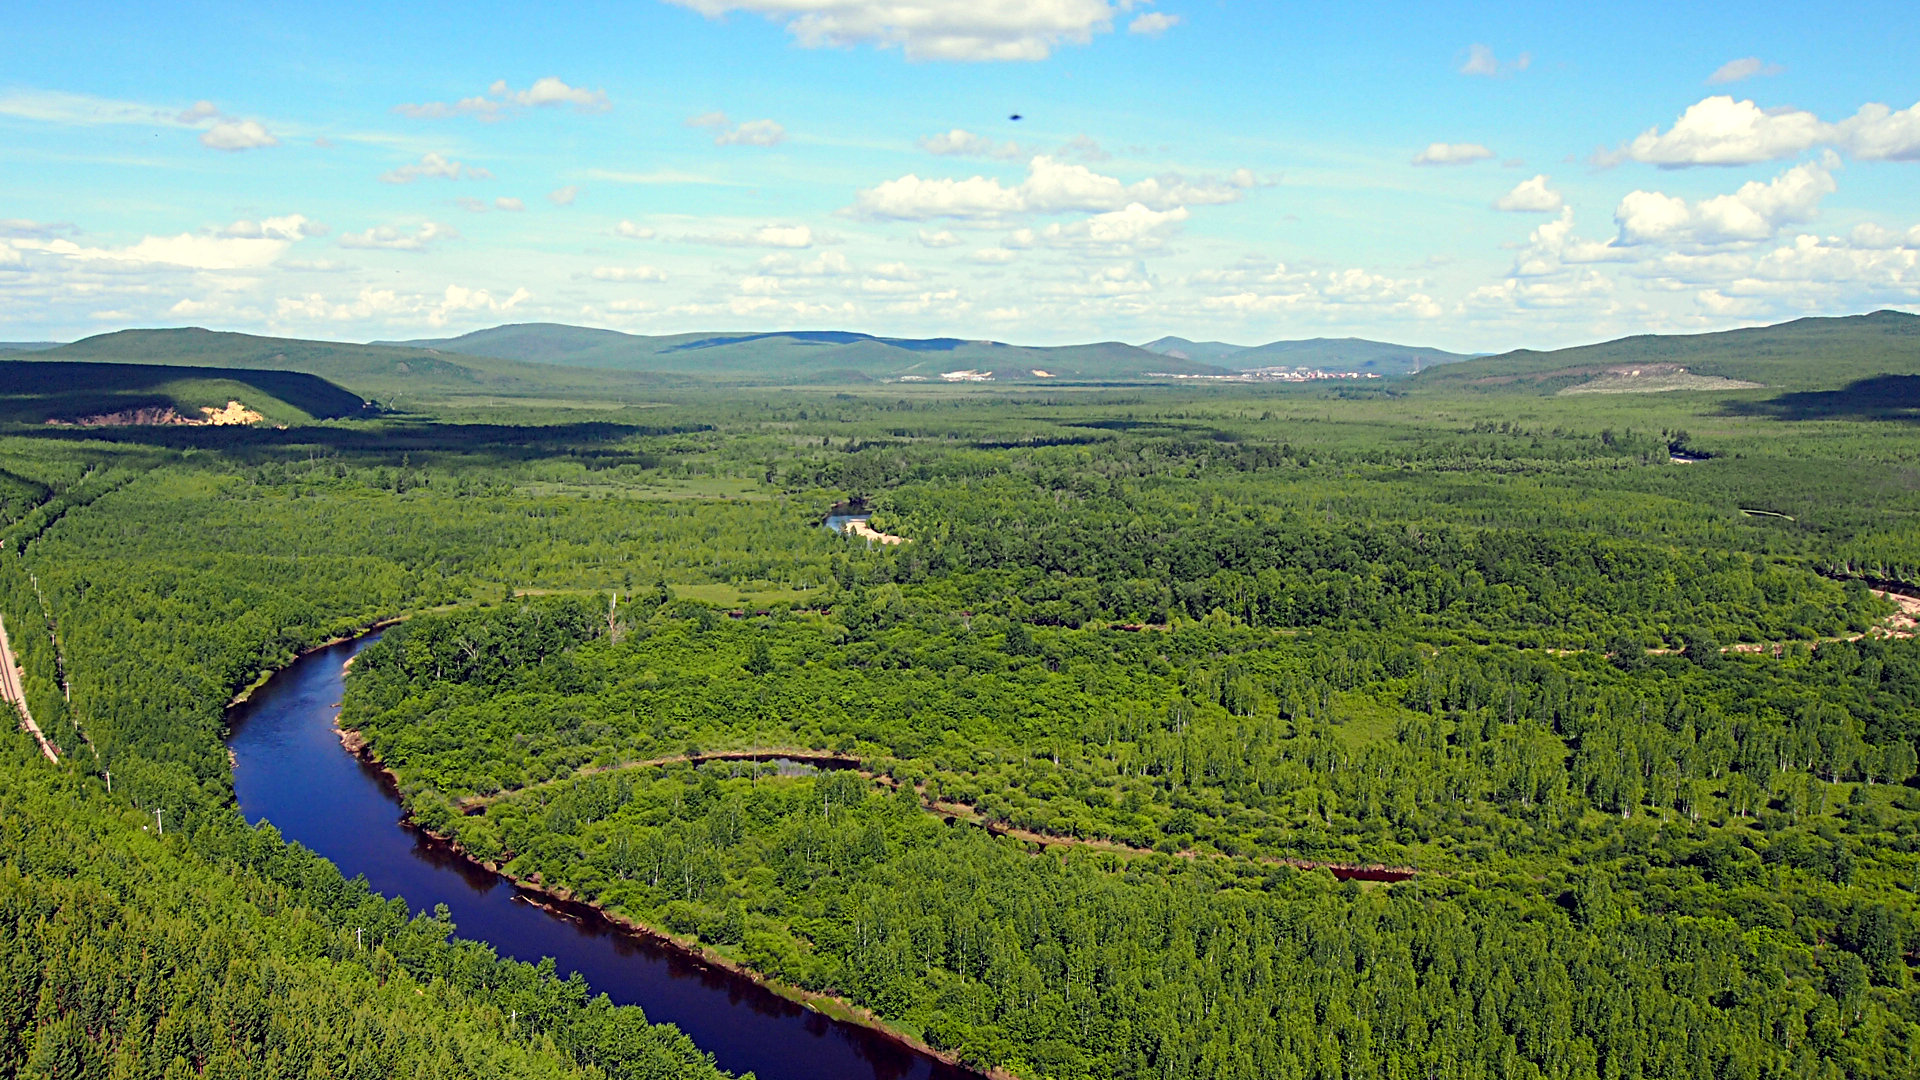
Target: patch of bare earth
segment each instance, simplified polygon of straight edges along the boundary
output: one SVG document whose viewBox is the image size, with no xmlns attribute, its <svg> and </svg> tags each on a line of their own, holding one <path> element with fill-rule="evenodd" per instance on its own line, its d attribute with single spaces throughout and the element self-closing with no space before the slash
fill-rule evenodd
<svg viewBox="0 0 1920 1080">
<path fill-rule="evenodd" d="M 72 419 L 51 418 L 45 422 L 52 426 L 105 427 L 114 426 L 226 426 L 247 425 L 262 422 L 265 418 L 262 414 L 246 407 L 237 400 L 230 400 L 225 407 L 201 406 L 203 417 L 197 419 L 182 415 L 172 407 L 150 407 L 122 410 Z"/>
</svg>

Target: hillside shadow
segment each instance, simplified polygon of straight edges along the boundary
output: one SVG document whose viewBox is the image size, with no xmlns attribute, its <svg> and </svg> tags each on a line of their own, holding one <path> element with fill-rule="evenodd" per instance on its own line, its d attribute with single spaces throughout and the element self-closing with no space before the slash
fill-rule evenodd
<svg viewBox="0 0 1920 1080">
<path fill-rule="evenodd" d="M 1721 415 L 1763 417 L 1791 421 L 1824 420 L 1869 420 L 1920 423 L 1920 375 L 1880 375 L 1856 381 L 1838 390 L 1787 393 L 1761 401 L 1732 401 L 1724 403 Z"/>
<path fill-rule="evenodd" d="M 420 463 L 435 455 L 504 463 L 564 456 L 585 462 L 593 469 L 631 463 L 652 468 L 658 456 L 615 445 L 631 438 L 683 434 L 712 430 L 708 425 L 647 426 L 597 422 L 536 426 L 390 421 L 361 424 L 319 425 L 279 429 L 261 426 L 207 426 L 48 427 L 9 432 L 11 436 L 70 442 L 95 442 L 180 449 L 217 450 L 243 460 L 285 456 L 286 451 L 317 451 L 345 458 L 397 463 L 407 456 Z"/>
<path fill-rule="evenodd" d="M 36 422 L 51 415 L 68 419 L 145 408 L 166 408 L 174 404 L 167 388 L 175 384 L 199 380 L 232 382 L 258 390 L 320 420 L 369 416 L 372 410 L 355 394 L 317 376 L 294 371 L 112 363 L 0 360 L 0 385 L 5 387 L 0 416 L 13 421 Z"/>
</svg>

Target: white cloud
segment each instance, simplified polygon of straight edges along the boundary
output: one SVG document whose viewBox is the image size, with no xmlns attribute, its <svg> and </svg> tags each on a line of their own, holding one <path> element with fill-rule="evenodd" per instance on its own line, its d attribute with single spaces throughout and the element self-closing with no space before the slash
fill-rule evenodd
<svg viewBox="0 0 1920 1080">
<path fill-rule="evenodd" d="M 1434 142 L 1418 153 L 1412 160 L 1413 165 L 1461 165 L 1494 158 L 1496 154 L 1484 145 L 1473 143 L 1450 143 Z"/>
<path fill-rule="evenodd" d="M 1004 247 L 978 248 L 968 256 L 969 260 L 976 263 L 986 265 L 1003 265 L 1013 262 L 1017 254 L 1012 250 Z"/>
<path fill-rule="evenodd" d="M 1786 70 L 1780 65 L 1763 62 L 1759 58 L 1751 56 L 1730 61 L 1720 67 L 1708 78 L 1707 83 L 1716 85 L 1736 82 L 1757 76 L 1775 76 Z"/>
<path fill-rule="evenodd" d="M 462 115 L 474 117 L 484 122 L 494 122 L 504 118 L 506 107 L 503 103 L 483 96 L 473 96 L 453 102 L 402 103 L 393 107 L 393 113 L 415 119 L 436 119 Z"/>
<path fill-rule="evenodd" d="M 995 141 L 991 138 L 956 128 L 946 133 L 925 137 L 918 141 L 919 148 L 934 155 L 976 157 L 1006 160 L 1018 160 L 1025 156 L 1025 151 L 1016 143 Z"/>
<path fill-rule="evenodd" d="M 1883 104 L 1870 103 L 1861 107 L 1855 116 L 1836 124 L 1837 141 L 1853 157 L 1866 160 L 1920 161 L 1920 102 L 1905 110 L 1896 111 Z"/>
<path fill-rule="evenodd" d="M 1509 278 L 1496 284 L 1476 288 L 1467 295 L 1464 306 L 1471 309 L 1569 309 L 1612 294 L 1615 288 L 1612 280 L 1594 271 L 1587 270 L 1563 279 L 1541 279 Z"/>
<path fill-rule="evenodd" d="M 786 134 L 783 125 L 769 119 L 742 122 L 731 130 L 723 132 L 715 137 L 714 142 L 716 146 L 736 145 L 762 147 L 772 147 L 784 141 Z"/>
<path fill-rule="evenodd" d="M 436 152 L 428 152 L 416 163 L 408 163 L 378 177 L 383 182 L 397 184 L 409 183 L 419 179 L 462 179 L 483 180 L 491 178 L 491 174 L 483 168 L 470 167 L 459 161 L 449 159 Z"/>
<path fill-rule="evenodd" d="M 1769 182 L 1751 181 L 1732 194 L 1718 196 L 1695 203 L 1657 192 L 1635 190 L 1622 200 L 1615 214 L 1621 244 L 1710 245 L 1768 240 L 1786 226 L 1807 221 L 1817 213 L 1819 201 L 1837 187 L 1827 166 L 1808 162 L 1791 169 Z"/>
<path fill-rule="evenodd" d="M 1561 193 L 1550 188 L 1548 175 L 1540 174 L 1517 185 L 1509 192 L 1496 201 L 1495 208 L 1502 211 L 1556 213 L 1563 209 L 1565 204 Z"/>
<path fill-rule="evenodd" d="M 706 234 L 685 234 L 675 238 L 683 242 L 728 247 L 766 247 L 786 249 L 803 249 L 813 245 L 815 237 L 810 227 L 803 225 L 767 225 L 756 229 Z"/>
<path fill-rule="evenodd" d="M 924 179 L 912 174 L 857 192 L 855 210 L 868 217 L 908 220 L 927 220 L 939 217 L 993 219 L 1021 213 L 1055 213 L 1120 210 L 1135 202 L 1151 209 L 1170 209 L 1176 206 L 1231 203 L 1243 198 L 1245 190 L 1258 184 L 1252 174 L 1242 169 L 1224 179 L 1202 178 L 1190 179 L 1176 175 L 1152 178 L 1130 185 L 1082 166 L 1039 156 L 1031 161 L 1026 179 L 1011 188 L 996 179 L 978 176 L 963 180 L 939 178 Z"/>
<path fill-rule="evenodd" d="M 652 228 L 642 227 L 629 220 L 623 220 L 614 227 L 613 234 L 621 238 L 637 240 L 653 239 L 657 233 Z"/>
<path fill-rule="evenodd" d="M 1023 229 L 1013 234 L 1008 247 L 1029 247 L 1037 244 L 1054 247 L 1102 250 L 1109 255 L 1131 254 L 1164 246 L 1166 238 L 1177 232 L 1191 214 L 1186 208 L 1178 206 L 1166 211 L 1155 211 L 1139 203 L 1132 203 L 1122 209 L 1101 214 L 1070 224 L 1052 224 L 1040 230 Z"/>
<path fill-rule="evenodd" d="M 1666 133 L 1650 129 L 1613 154 L 1600 157 L 1603 165 L 1627 159 L 1669 168 L 1703 165 L 1742 165 L 1798 155 L 1830 137 L 1830 129 L 1815 114 L 1801 110 L 1763 110 L 1750 100 L 1738 101 L 1727 95 L 1713 95 L 1689 107 Z"/>
<path fill-rule="evenodd" d="M 580 191 L 580 187 L 573 185 L 568 185 L 556 189 L 548 193 L 547 198 L 551 203 L 557 206 L 570 206 L 575 203 Z"/>
<path fill-rule="evenodd" d="M 604 91 L 571 86 L 556 77 L 548 76 L 536 80 L 527 90 L 513 90 L 505 80 L 496 80 L 489 88 L 486 95 L 478 95 L 451 102 L 406 103 L 394 106 L 394 113 L 416 119 L 433 119 L 465 115 L 488 123 L 504 119 L 512 110 L 571 105 L 580 113 L 599 113 L 609 111 L 612 105 Z"/>
<path fill-rule="evenodd" d="M 923 229 L 918 232 L 917 242 L 926 247 L 933 248 L 943 248 L 957 246 L 963 242 L 950 231 L 946 230 L 929 230 Z"/>
<path fill-rule="evenodd" d="M 499 197 L 494 200 L 495 209 L 505 212 L 523 212 L 525 208 L 524 202 L 518 198 L 506 197 Z"/>
<path fill-rule="evenodd" d="M 1101 0 L 795 0 L 667 0 L 715 19 L 734 11 L 755 12 L 784 25 L 804 47 L 844 47 L 865 44 L 881 48 L 899 47 L 909 59 L 981 61 L 1045 59 L 1061 43 L 1086 44 L 1094 34 L 1110 32 L 1116 13 L 1132 6 L 1131 0 L 1116 4 Z"/>
<path fill-rule="evenodd" d="M 1196 275 L 1195 281 L 1202 284 L 1214 283 L 1232 287 L 1232 291 L 1204 297 L 1201 306 L 1214 311 L 1247 314 L 1298 313 L 1347 317 L 1354 310 L 1431 319 L 1440 317 L 1445 309 L 1429 294 L 1427 282 L 1416 279 L 1400 279 L 1356 268 L 1341 270 L 1296 270 L 1283 263 L 1268 269 L 1243 269 Z"/>
<path fill-rule="evenodd" d="M 1085 135 L 1076 135 L 1060 147 L 1057 156 L 1068 159 L 1075 159 L 1089 163 L 1098 163 L 1111 160 L 1112 156 L 1097 140 Z"/>
<path fill-rule="evenodd" d="M 12 247 L 25 251 L 36 251 L 83 263 L 149 264 L 200 270 L 232 270 L 255 269 L 269 265 L 288 249 L 292 240 L 276 237 L 231 237 L 189 234 L 168 237 L 149 236 L 126 248 L 85 247 L 65 239 L 46 241 L 17 239 L 11 242 Z"/>
<path fill-rule="evenodd" d="M 206 147 L 226 151 L 235 151 L 279 145 L 279 140 L 256 121 L 227 119 L 219 122 L 201 134 L 199 141 Z"/>
<path fill-rule="evenodd" d="M 351 300 L 335 301 L 318 292 L 299 297 L 281 297 L 276 302 L 276 317 L 281 320 L 350 322 L 377 318 L 422 321 L 433 327 L 445 326 L 453 315 L 474 312 L 500 315 L 512 310 L 532 296 L 525 288 L 519 288 L 503 299 L 495 297 L 490 291 L 449 284 L 439 295 L 427 294 L 402 295 L 395 290 L 367 287 Z"/>
<path fill-rule="evenodd" d="M 309 237 L 324 236 L 330 231 L 326 225 L 307 219 L 304 215 L 294 214 L 266 218 L 257 222 L 245 219 L 234 222 L 220 231 L 220 235 L 226 237 L 296 241 Z"/>
<path fill-rule="evenodd" d="M 378 226 L 359 233 L 345 233 L 339 240 L 340 246 L 348 248 L 414 252 L 424 251 L 440 242 L 459 238 L 459 232 L 450 226 L 429 221 L 423 223 L 410 233 L 391 226 Z"/>
<path fill-rule="evenodd" d="M 504 80 L 498 80 L 489 87 L 489 93 L 514 105 L 533 108 L 572 105 L 579 112 L 594 113 L 607 111 L 612 107 L 605 91 L 570 86 L 556 77 L 548 76 L 537 79 L 527 90 L 513 91 Z"/>
<path fill-rule="evenodd" d="M 1139 35 L 1157 36 L 1177 25 L 1182 21 L 1180 16 L 1154 12 L 1140 14 L 1130 22 L 1128 28 L 1129 33 Z"/>
<path fill-rule="evenodd" d="M 722 111 L 710 111 L 687 118 L 684 122 L 684 126 L 694 128 L 725 127 L 730 123 L 728 115 Z"/>
<path fill-rule="evenodd" d="M 227 116 L 212 101 L 200 100 L 183 110 L 56 91 L 18 90 L 0 95 L 0 116 L 73 126 L 120 125 L 201 128 L 200 143 L 211 149 L 234 151 L 279 145 L 279 140 L 258 121 Z"/>
<path fill-rule="evenodd" d="M 1531 65 L 1531 55 L 1523 51 L 1515 60 L 1503 62 L 1499 60 L 1493 50 L 1487 45 L 1477 43 L 1470 46 L 1467 56 L 1458 69 L 1459 73 L 1473 76 L 1494 77 L 1526 70 Z"/>
<path fill-rule="evenodd" d="M 761 276 L 784 278 L 812 278 L 848 276 L 856 272 L 850 261 L 842 254 L 836 251 L 828 251 L 811 260 L 802 260 L 796 256 L 785 252 L 768 255 L 758 261 L 755 268 Z"/>
<path fill-rule="evenodd" d="M 628 283 L 661 283 L 668 280 L 666 273 L 658 268 L 646 265 L 631 267 L 598 267 L 593 270 L 591 275 L 595 280 Z"/>
</svg>

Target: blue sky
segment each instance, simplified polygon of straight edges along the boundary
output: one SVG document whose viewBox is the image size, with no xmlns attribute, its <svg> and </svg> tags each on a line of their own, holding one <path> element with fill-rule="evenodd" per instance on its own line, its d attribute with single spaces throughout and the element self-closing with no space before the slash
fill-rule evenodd
<svg viewBox="0 0 1920 1080">
<path fill-rule="evenodd" d="M 1920 23 L 1908 5 L 1856 5 L 1839 18 L 1799 5 L 1610 5 L 1603 14 L 1467 5 L 1302 5 L 1186 0 L 647 0 L 534 9 L 521 5 L 54 4 L 15 0 L 0 13 L 0 340 L 64 339 L 125 326 L 188 325 L 347 340 L 450 335 L 501 322 L 555 320 L 649 333 L 806 327 L 1044 342 L 1184 336 L 1244 342 L 1348 334 L 1475 350 L 1554 346 L 1637 332 L 1711 329 L 1920 303 Z"/>
</svg>

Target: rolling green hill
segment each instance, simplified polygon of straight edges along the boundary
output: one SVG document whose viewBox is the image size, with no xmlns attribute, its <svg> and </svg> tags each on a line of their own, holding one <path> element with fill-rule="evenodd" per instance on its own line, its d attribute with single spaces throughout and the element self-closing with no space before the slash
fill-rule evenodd
<svg viewBox="0 0 1920 1080">
<path fill-rule="evenodd" d="M 1830 391 L 1880 375 L 1920 375 L 1920 316 L 1889 309 L 1870 314 L 1831 318 L 1806 318 L 1778 325 L 1693 335 L 1640 335 L 1597 344 L 1546 352 L 1522 350 L 1445 366 L 1420 375 L 1420 388 L 1550 393 L 1582 388 L 1626 393 L 1638 379 L 1644 389 L 1735 389 L 1723 383 L 1689 381 L 1679 376 L 1761 385 L 1783 391 Z"/>
<path fill-rule="evenodd" d="M 1158 354 L 1221 366 L 1238 372 L 1277 367 L 1393 375 L 1408 374 L 1421 369 L 1466 360 L 1468 356 L 1441 350 L 1354 338 L 1321 338 L 1277 341 L 1250 347 L 1215 341 L 1197 342 L 1177 337 L 1163 337 L 1141 347 Z"/>
<path fill-rule="evenodd" d="M 126 330 L 92 337 L 55 349 L 17 356 L 22 362 L 106 362 L 303 372 L 337 384 L 367 398 L 405 406 L 417 401 L 444 401 L 496 397 L 527 399 L 614 399 L 644 393 L 652 381 L 635 374 L 565 368 L 475 356 L 451 355 L 435 349 L 274 338 L 193 328 Z"/>
<path fill-rule="evenodd" d="M 372 411 L 359 396 L 312 374 L 288 371 L 131 364 L 0 360 L 0 422 L 39 424 L 54 421 L 72 423 L 162 423 L 201 419 L 204 409 L 221 409 L 236 401 L 272 424 L 370 415 Z"/>
<path fill-rule="evenodd" d="M 995 382 L 1081 382 L 1138 381 L 1153 373 L 1218 374 L 1224 370 L 1211 364 L 1176 358 L 1117 342 L 1055 347 L 1028 347 L 953 338 L 901 339 L 842 331 L 786 331 L 763 333 L 696 333 L 651 337 L 559 324 L 519 324 L 488 329 L 453 338 L 380 343 L 397 347 L 430 349 L 509 360 L 627 371 L 642 371 L 736 383 L 805 383 L 916 380 L 938 381 L 948 372 L 992 372 Z"/>
</svg>

